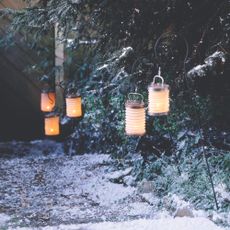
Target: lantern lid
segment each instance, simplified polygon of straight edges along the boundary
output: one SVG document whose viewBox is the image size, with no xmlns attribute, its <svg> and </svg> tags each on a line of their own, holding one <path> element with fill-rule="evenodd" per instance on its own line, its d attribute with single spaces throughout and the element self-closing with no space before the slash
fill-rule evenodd
<svg viewBox="0 0 230 230">
<path fill-rule="evenodd" d="M 131 100 L 127 100 L 126 105 L 125 103 L 126 107 L 133 108 L 138 108 L 136 109 L 140 108 L 144 108 L 144 102 L 139 102 Z"/>
<path fill-rule="evenodd" d="M 164 79 L 161 75 L 161 69 L 159 66 L 159 69 L 158 74 L 154 76 L 153 81 L 149 86 L 148 89 L 150 90 L 159 91 L 169 89 L 169 85 L 165 84 L 164 83 Z M 160 79 L 161 82 L 157 83 L 156 80 L 156 79 Z"/>
<path fill-rule="evenodd" d="M 66 96 L 66 98 L 77 98 L 81 97 L 80 93 L 68 93 Z"/>
<path fill-rule="evenodd" d="M 157 83 L 153 82 L 148 86 L 148 90 L 149 89 L 156 91 L 159 91 L 169 89 L 169 85 L 167 84 Z"/>
<path fill-rule="evenodd" d="M 144 99 L 142 94 L 136 93 L 129 93 L 128 98 L 128 100 L 126 102 L 126 107 L 135 108 L 144 108 Z"/>
<path fill-rule="evenodd" d="M 76 98 L 81 97 L 81 96 L 77 89 L 73 83 L 69 84 L 71 85 L 66 89 L 66 98 Z"/>
</svg>

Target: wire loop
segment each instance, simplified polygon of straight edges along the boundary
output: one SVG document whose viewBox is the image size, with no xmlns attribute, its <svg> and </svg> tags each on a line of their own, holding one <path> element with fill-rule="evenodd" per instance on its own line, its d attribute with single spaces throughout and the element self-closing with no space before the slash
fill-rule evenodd
<svg viewBox="0 0 230 230">
<path fill-rule="evenodd" d="M 132 100 L 131 96 L 138 96 L 142 99 L 140 101 L 143 102 L 144 100 L 144 98 L 142 94 L 138 93 L 129 93 L 128 95 L 128 99 L 131 100 L 137 101 L 139 100 L 133 99 Z"/>
</svg>

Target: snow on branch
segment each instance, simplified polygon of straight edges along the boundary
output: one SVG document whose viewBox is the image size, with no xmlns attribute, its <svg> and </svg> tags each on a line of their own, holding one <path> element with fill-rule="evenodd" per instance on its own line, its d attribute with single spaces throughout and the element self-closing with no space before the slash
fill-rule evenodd
<svg viewBox="0 0 230 230">
<path fill-rule="evenodd" d="M 133 48 L 131 47 L 126 47 L 122 49 L 115 52 L 111 54 L 110 58 L 101 63 L 97 65 L 94 71 L 93 76 L 94 80 L 97 80 L 100 85 L 102 82 L 106 82 L 105 86 L 101 85 L 100 86 L 101 91 L 105 91 L 116 92 L 119 88 L 123 81 L 126 80 L 129 75 L 126 71 L 124 65 L 123 60 L 124 60 L 133 52 Z"/>
<path fill-rule="evenodd" d="M 122 60 L 128 56 L 133 50 L 133 48 L 131 47 L 127 47 L 123 48 L 124 49 L 118 51 L 113 54 L 112 53 L 112 57 L 105 61 L 103 65 L 98 66 L 95 71 L 98 72 L 96 71 L 101 71 L 106 69 L 108 70 L 116 65 Z"/>
<path fill-rule="evenodd" d="M 204 60 L 204 64 L 195 66 L 195 67 L 190 70 L 187 74 L 187 76 L 191 78 L 198 77 L 202 77 L 206 76 L 207 72 L 210 71 L 214 70 L 218 65 L 223 64 L 226 62 L 226 55 L 221 51 L 217 51 L 211 55 Z"/>
</svg>

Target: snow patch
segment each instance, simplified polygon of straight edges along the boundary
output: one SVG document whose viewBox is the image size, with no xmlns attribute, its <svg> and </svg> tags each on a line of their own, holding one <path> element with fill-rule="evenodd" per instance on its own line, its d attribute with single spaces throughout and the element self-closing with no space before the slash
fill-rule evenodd
<svg viewBox="0 0 230 230">
<path fill-rule="evenodd" d="M 230 195 L 228 191 L 227 193 L 227 190 L 226 185 L 222 184 L 218 184 L 215 189 L 217 193 L 221 198 L 221 199 L 226 200 L 229 202 L 230 202 Z"/>
<path fill-rule="evenodd" d="M 0 227 L 2 227 L 8 222 L 11 220 L 11 217 L 5 214 L 1 213 L 0 214 Z"/>
<path fill-rule="evenodd" d="M 163 218 L 164 219 L 151 220 L 143 219 L 132 221 L 122 222 L 118 223 L 110 222 L 106 222 L 95 224 L 70 225 L 61 225 L 57 227 L 45 227 L 40 229 L 45 230 L 195 230 L 221 230 L 221 228 L 216 226 L 214 223 L 207 219 L 203 218 Z M 28 228 L 17 228 L 15 229 L 22 230 L 28 230 Z"/>
<path fill-rule="evenodd" d="M 202 77 L 206 76 L 208 70 L 212 70 L 213 69 L 219 64 L 224 64 L 226 61 L 226 55 L 221 51 L 217 51 L 211 55 L 204 60 L 204 63 L 206 64 L 198 65 L 196 66 L 189 71 L 187 75 L 190 77 L 199 76 L 197 77 Z"/>
<path fill-rule="evenodd" d="M 197 65 L 197 66 L 193 68 L 193 69 L 188 72 L 188 75 L 195 74 L 196 74 L 201 77 L 205 76 L 206 73 L 205 68 L 207 66 L 203 65 Z"/>
<path fill-rule="evenodd" d="M 130 174 L 132 170 L 132 167 L 130 167 L 124 170 L 122 170 L 116 171 L 108 175 L 107 176 L 108 180 L 113 182 L 118 181 L 122 178 Z"/>
<path fill-rule="evenodd" d="M 104 64 L 96 68 L 95 72 L 100 71 L 106 69 L 112 68 L 113 66 L 117 64 L 123 59 L 127 57 L 133 50 L 133 48 L 131 47 L 127 47 L 123 48 L 124 49 L 118 51 L 114 54 L 113 54 L 111 58 L 105 61 Z"/>
</svg>

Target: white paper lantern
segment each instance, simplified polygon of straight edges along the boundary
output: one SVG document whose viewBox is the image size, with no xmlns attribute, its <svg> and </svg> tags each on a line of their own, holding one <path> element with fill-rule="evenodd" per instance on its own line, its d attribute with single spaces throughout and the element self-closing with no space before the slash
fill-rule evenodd
<svg viewBox="0 0 230 230">
<path fill-rule="evenodd" d="M 135 93 L 131 93 L 130 95 L 129 93 L 129 98 L 125 106 L 126 107 L 125 114 L 125 130 L 127 135 L 132 136 L 141 136 L 145 134 L 146 132 L 145 110 L 143 99 L 143 96 L 140 94 Z M 137 96 L 141 97 L 141 100 L 131 99 L 131 96 Z"/>
<path fill-rule="evenodd" d="M 170 106 L 169 89 L 169 85 L 165 84 L 164 85 L 164 80 L 160 75 L 156 75 L 153 80 L 153 82 L 149 85 L 148 90 L 148 114 L 151 116 L 158 116 L 167 115 L 169 112 Z M 161 81 L 161 83 L 156 83 L 156 79 L 159 78 Z"/>
<path fill-rule="evenodd" d="M 60 119 L 58 115 L 48 114 L 45 117 L 45 135 L 50 136 L 56 136 L 60 134 Z"/>
<path fill-rule="evenodd" d="M 50 112 L 54 109 L 56 100 L 56 95 L 54 91 L 47 90 L 43 90 L 41 93 L 41 111 L 46 112 Z"/>
<path fill-rule="evenodd" d="M 82 116 L 82 107 L 81 96 L 79 95 L 70 95 L 66 97 L 66 112 L 67 116 L 73 118 L 77 118 Z"/>
</svg>

